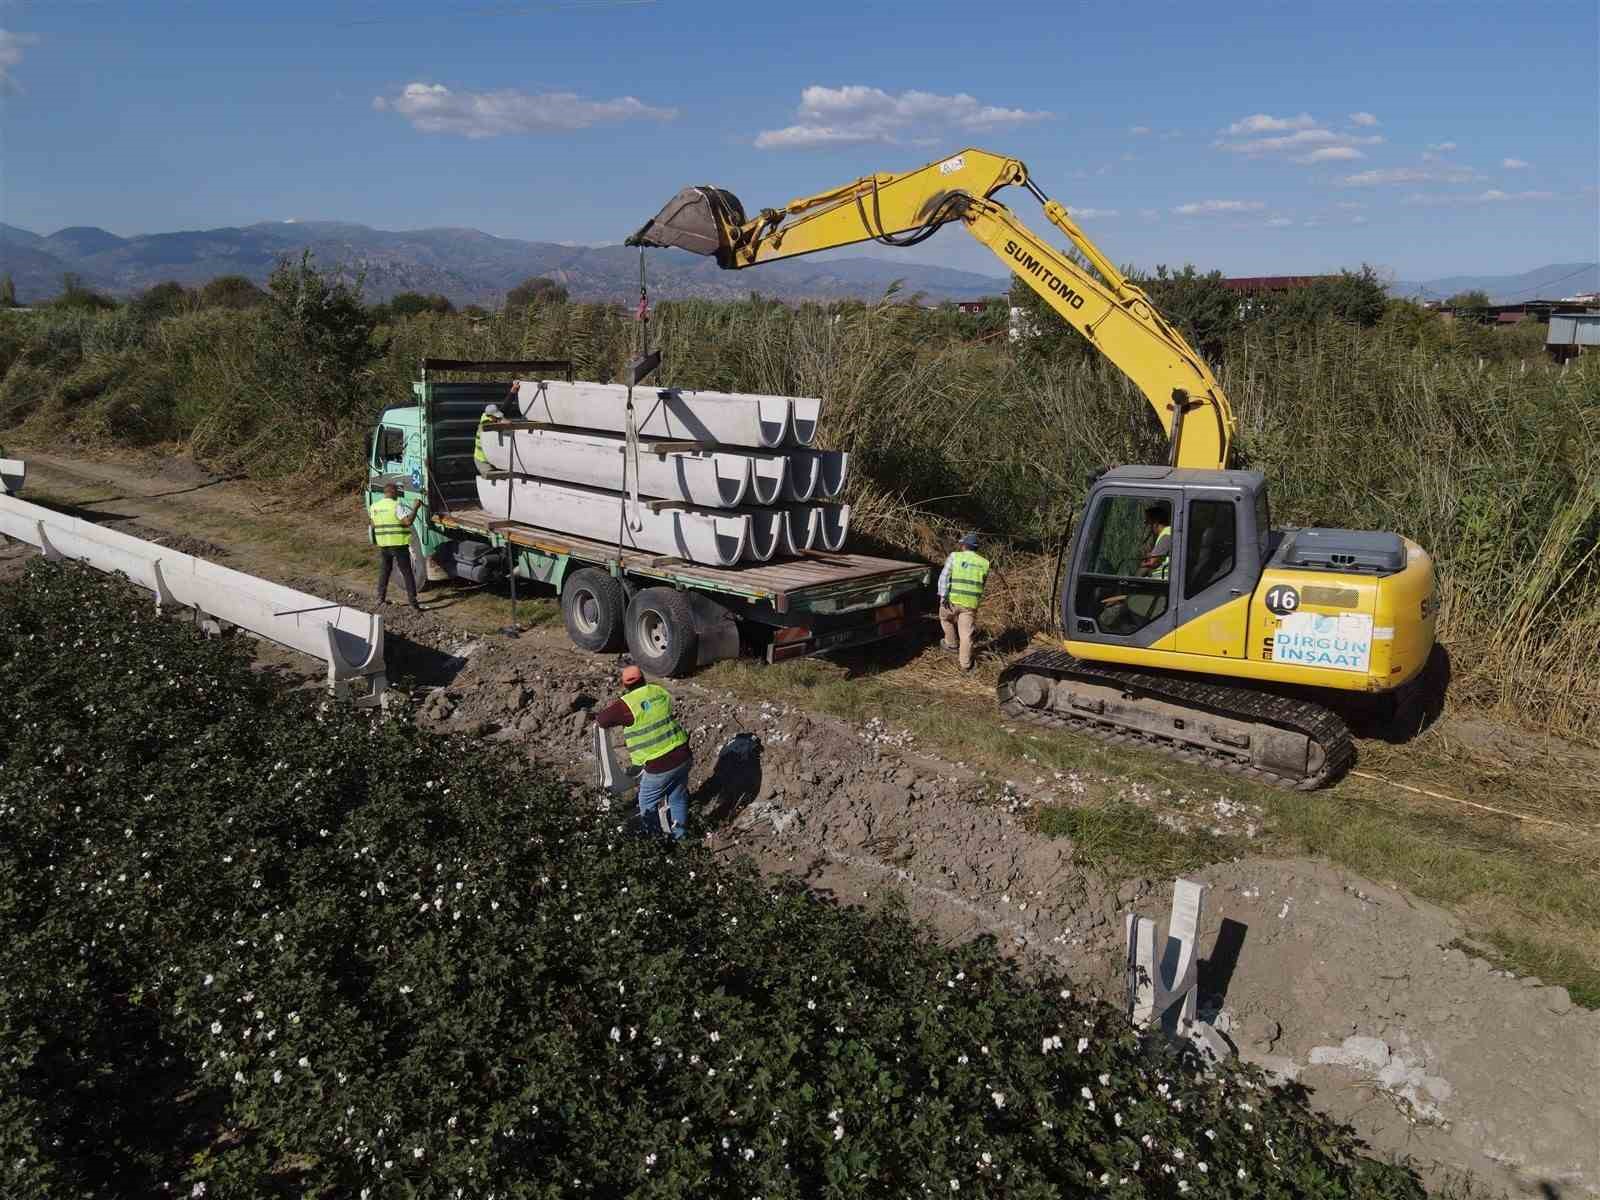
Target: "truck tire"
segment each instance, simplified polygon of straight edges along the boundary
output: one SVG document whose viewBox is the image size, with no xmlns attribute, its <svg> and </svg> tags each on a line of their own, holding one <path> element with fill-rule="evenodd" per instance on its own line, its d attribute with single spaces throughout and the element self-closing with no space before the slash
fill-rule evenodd
<svg viewBox="0 0 1600 1200">
<path fill-rule="evenodd" d="M 628 648 L 636 663 L 647 673 L 659 677 L 676 678 L 688 673 L 697 660 L 698 637 L 690 604 L 686 597 L 673 589 L 654 587 L 641 590 L 628 605 L 625 623 L 625 632 Z"/>
<path fill-rule="evenodd" d="M 594 568 L 585 568 L 574 573 L 565 580 L 561 596 L 562 613 L 566 629 L 572 642 L 581 648 L 594 652 L 613 652 L 621 649 L 626 600 L 621 583 L 609 574 Z"/>
</svg>

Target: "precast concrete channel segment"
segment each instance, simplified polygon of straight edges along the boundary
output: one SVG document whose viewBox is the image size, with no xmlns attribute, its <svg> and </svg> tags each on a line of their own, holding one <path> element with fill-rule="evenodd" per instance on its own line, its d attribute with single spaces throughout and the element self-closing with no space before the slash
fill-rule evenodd
<svg viewBox="0 0 1600 1200">
<path fill-rule="evenodd" d="M 694 450 L 656 448 L 680 444 L 645 442 L 635 460 L 625 460 L 626 440 L 618 434 L 564 429 L 502 429 L 490 425 L 481 441 L 490 465 L 497 470 L 590 487 L 621 490 L 625 484 L 636 484 L 640 495 L 684 502 L 705 508 L 732 508 L 838 498 L 847 482 L 849 454 L 792 448 L 776 454 L 733 448 Z"/>
<path fill-rule="evenodd" d="M 1203 1005 L 1243 1055 L 1311 1088 L 1313 1102 L 1350 1123 L 1379 1151 L 1409 1154 L 1421 1164 L 1470 1171 L 1491 1189 L 1599 1196 L 1600 1014 L 1575 1008 L 1564 990 L 1509 976 L 1454 948 L 1465 932 L 1458 918 L 1403 893 L 1316 861 L 1251 858 L 1208 868 L 1194 876 L 1212 887 L 1201 932 Z M 697 758 L 691 783 L 695 819 L 719 857 L 747 856 L 767 873 L 793 875 L 844 903 L 876 904 L 892 891 L 942 940 L 992 935 L 1003 952 L 1071 977 L 1073 987 L 1120 999 L 1123 912 L 1166 912 L 1172 880 L 1112 882 L 1077 861 L 1072 841 L 1031 831 L 1029 806 L 1072 803 L 1076 776 L 1000 784 L 877 721 L 851 722 L 734 695 L 691 679 L 672 685 Z M 445 611 L 391 616 L 391 668 L 409 654 L 430 673 L 432 686 L 414 686 L 395 713 L 424 729 L 476 736 L 496 753 L 519 753 L 548 765 L 586 790 L 592 776 L 588 711 L 615 693 L 612 663 L 574 650 L 554 631 L 532 629 L 513 640 L 473 637 Z M 336 600 L 370 603 L 370 594 L 344 591 L 341 581 L 248 537 L 262 496 L 244 485 L 164 482 L 146 472 L 29 454 L 31 488 L 119 498 L 96 509 L 180 536 L 225 540 L 229 563 Z M 325 520 L 288 510 L 274 519 L 309 531 L 300 546 L 362 535 L 360 515 L 347 500 Z M 1180 799 L 1205 812 L 1238 811 L 1223 779 Z M 0 577 L 22 565 L 14 547 L 0 557 Z M 613 801 L 617 821 L 628 820 L 631 802 Z M 1089 782 L 1118 787 L 1114 775 Z"/>
<path fill-rule="evenodd" d="M 822 403 L 820 399 L 637 386 L 632 390 L 636 427 L 640 437 L 689 440 L 709 445 L 756 448 L 809 447 L 815 437 Z M 551 381 L 518 381 L 518 408 L 523 419 L 571 428 L 625 432 L 629 388 L 615 384 Z"/>
</svg>

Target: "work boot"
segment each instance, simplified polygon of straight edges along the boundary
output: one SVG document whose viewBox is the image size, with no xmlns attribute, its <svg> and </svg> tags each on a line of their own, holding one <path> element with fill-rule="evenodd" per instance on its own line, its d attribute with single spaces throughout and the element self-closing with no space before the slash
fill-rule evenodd
<svg viewBox="0 0 1600 1200">
<path fill-rule="evenodd" d="M 414 611 L 420 613 L 423 611 L 419 603 L 414 599 L 409 602 L 409 607 Z"/>
</svg>

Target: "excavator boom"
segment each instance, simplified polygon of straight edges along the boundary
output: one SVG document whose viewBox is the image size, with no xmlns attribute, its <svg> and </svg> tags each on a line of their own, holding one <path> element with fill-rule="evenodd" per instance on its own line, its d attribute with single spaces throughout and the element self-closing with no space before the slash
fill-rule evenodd
<svg viewBox="0 0 1600 1200">
<path fill-rule="evenodd" d="M 1204 361 L 1074 222 L 1065 208 L 1038 191 L 1022 162 L 973 148 L 905 173 L 872 175 L 749 217 L 735 195 L 715 187 L 685 188 L 629 240 L 629 244 L 677 247 L 715 257 L 722 268 L 734 269 L 868 241 L 895 246 L 916 245 L 947 223 L 958 222 L 1135 382 L 1147 398 L 1171 441 L 1169 464 L 1178 467 L 1225 469 L 1235 424 L 1226 396 Z M 1068 239 L 1087 267 L 1032 232 L 992 194 L 1007 186 L 1022 186 L 1042 202 L 1047 217 Z"/>
</svg>

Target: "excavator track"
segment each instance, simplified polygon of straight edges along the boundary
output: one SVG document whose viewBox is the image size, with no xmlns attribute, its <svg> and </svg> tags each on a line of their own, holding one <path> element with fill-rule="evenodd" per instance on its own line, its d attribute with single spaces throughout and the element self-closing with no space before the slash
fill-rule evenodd
<svg viewBox="0 0 1600 1200">
<path fill-rule="evenodd" d="M 1038 651 L 1014 662 L 1001 674 L 996 693 L 1005 716 L 1042 727 L 1085 733 L 1108 742 L 1140 746 L 1286 789 L 1313 790 L 1338 778 L 1354 762 L 1354 745 L 1348 728 L 1336 713 L 1317 703 L 1278 693 L 1183 676 L 1114 668 L 1081 660 L 1063 651 Z"/>
</svg>

